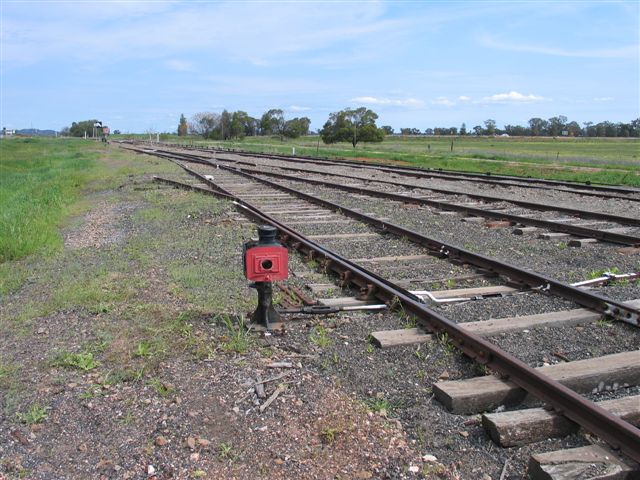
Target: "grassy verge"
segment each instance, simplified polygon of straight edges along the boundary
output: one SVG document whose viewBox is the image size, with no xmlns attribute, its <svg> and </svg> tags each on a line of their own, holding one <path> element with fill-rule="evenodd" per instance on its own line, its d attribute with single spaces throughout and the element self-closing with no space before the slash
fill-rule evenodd
<svg viewBox="0 0 640 480">
<path fill-rule="evenodd" d="M 57 206 L 56 221 L 51 223 L 53 234 L 60 236 L 59 228 L 83 232 L 88 218 L 100 213 L 103 205 L 117 205 L 117 213 L 103 218 L 108 225 L 99 223 L 93 229 L 118 232 L 117 240 L 94 246 L 39 245 L 32 254 L 20 259 L 6 260 L 0 264 L 0 329 L 4 334 L 0 356 L 0 391 L 0 406 L 14 418 L 15 412 L 23 411 L 33 391 L 16 367 L 26 359 L 14 360 L 10 348 L 26 342 L 36 343 L 44 361 L 36 361 L 28 355 L 28 349 L 19 350 L 28 360 L 24 367 L 33 379 L 54 368 L 56 378 L 71 378 L 78 372 L 96 371 L 100 373 L 100 382 L 109 385 L 124 382 L 155 381 L 160 363 L 182 351 L 201 359 L 229 350 L 235 352 L 246 348 L 244 330 L 222 326 L 222 321 L 241 317 L 255 306 L 255 295 L 248 291 L 241 267 L 241 244 L 253 232 L 227 219 L 236 212 L 230 203 L 210 197 L 156 185 L 149 180 L 152 174 L 179 174 L 178 168 L 169 162 L 109 147 L 105 150 L 89 142 L 39 143 L 40 149 L 49 144 L 48 156 L 62 163 L 74 150 L 89 160 L 73 196 Z M 38 162 L 28 164 L 30 155 L 40 151 L 28 142 L 26 151 L 13 151 L 12 156 L 24 159 L 23 176 L 27 177 L 30 165 L 40 174 Z M 210 323 L 221 324 L 222 337 L 211 335 Z M 1 295 L 12 291 L 11 301 Z M 164 391 L 164 385 L 158 380 L 157 388 Z"/>
<path fill-rule="evenodd" d="M 60 248 L 61 240 L 58 230 L 59 224 L 68 211 L 68 207 L 76 201 L 81 190 L 90 178 L 96 166 L 96 159 L 100 153 L 99 149 L 89 148 L 73 140 L 54 140 L 12 139 L 0 141 L 0 151 L 2 158 L 0 165 L 0 211 L 0 262 L 19 259 L 38 251 L 53 251 Z"/>
</svg>

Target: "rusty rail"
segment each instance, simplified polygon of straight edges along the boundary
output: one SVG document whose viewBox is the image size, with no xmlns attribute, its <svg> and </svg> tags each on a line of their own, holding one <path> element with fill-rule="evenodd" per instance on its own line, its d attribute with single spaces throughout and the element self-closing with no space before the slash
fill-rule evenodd
<svg viewBox="0 0 640 480">
<path fill-rule="evenodd" d="M 235 197 L 234 203 L 245 214 L 259 221 L 272 225 L 279 230 L 282 239 L 294 248 L 309 256 L 321 257 L 326 268 L 337 273 L 354 284 L 373 292 L 376 297 L 392 305 L 401 306 L 404 310 L 413 313 L 424 328 L 436 333 L 446 332 L 450 340 L 465 354 L 481 364 L 485 364 L 534 396 L 547 403 L 559 412 L 635 460 L 640 462 L 640 430 L 612 414 L 563 385 L 530 367 L 523 362 L 482 338 L 464 329 L 451 320 L 431 309 L 410 293 L 356 264 L 328 250 L 266 214 L 250 203 L 235 196 L 221 187 L 216 186 L 218 192 L 206 188 L 200 191 L 227 199 Z M 186 166 L 180 165 L 189 173 L 211 186 L 215 184 Z"/>
</svg>

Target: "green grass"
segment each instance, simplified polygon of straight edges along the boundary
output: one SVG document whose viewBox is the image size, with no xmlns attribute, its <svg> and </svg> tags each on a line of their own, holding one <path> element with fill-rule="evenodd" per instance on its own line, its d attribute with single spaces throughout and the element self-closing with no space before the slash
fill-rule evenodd
<svg viewBox="0 0 640 480">
<path fill-rule="evenodd" d="M 34 403 L 24 412 L 17 412 L 16 415 L 21 422 L 30 425 L 40 423 L 44 421 L 47 417 L 47 413 L 50 408 L 39 403 Z"/>
<path fill-rule="evenodd" d="M 82 188 L 87 182 L 96 166 L 96 160 L 101 152 L 96 146 L 89 148 L 75 140 L 52 140 L 13 139 L 0 141 L 0 186 L 0 262 L 22 258 L 39 250 L 54 251 L 60 248 L 62 241 L 57 228 L 67 212 L 68 207 L 77 199 Z"/>
<path fill-rule="evenodd" d="M 321 326 L 318 326 L 313 329 L 313 331 L 309 337 L 310 341 L 314 344 L 321 348 L 325 348 L 329 346 L 332 342 L 327 329 Z"/>
<path fill-rule="evenodd" d="M 423 168 L 437 168 L 471 172 L 535 177 L 560 180 L 640 186 L 640 138 L 603 138 L 495 137 L 414 137 L 388 136 L 382 143 L 360 144 L 354 149 L 347 143 L 325 145 L 314 136 L 283 140 L 267 137 L 248 137 L 240 141 L 213 142 L 195 138 L 183 139 L 172 137 L 166 141 L 203 145 L 213 145 L 250 151 L 285 154 L 291 154 L 294 147 L 297 154 L 324 157 L 363 158 L 389 162 L 398 162 Z"/>
<path fill-rule="evenodd" d="M 83 371 L 87 371 L 92 370 L 98 367 L 99 363 L 95 360 L 92 352 L 86 352 L 72 353 L 65 351 L 63 351 L 58 353 L 52 361 L 50 366 L 57 367 L 61 367 L 69 369 L 75 369 Z"/>
</svg>

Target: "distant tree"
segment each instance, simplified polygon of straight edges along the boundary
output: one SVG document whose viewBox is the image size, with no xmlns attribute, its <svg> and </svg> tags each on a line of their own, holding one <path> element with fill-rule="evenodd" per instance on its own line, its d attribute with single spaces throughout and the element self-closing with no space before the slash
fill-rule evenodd
<svg viewBox="0 0 640 480">
<path fill-rule="evenodd" d="M 481 126 L 479 125 L 477 125 L 473 127 L 474 134 L 477 136 L 481 136 L 483 132 L 483 130 Z"/>
<path fill-rule="evenodd" d="M 629 125 L 630 125 L 630 136 L 635 137 L 640 137 L 640 118 L 631 121 Z"/>
<path fill-rule="evenodd" d="M 381 127 L 380 128 L 384 131 L 385 135 L 393 135 L 394 131 L 394 128 L 390 126 L 386 125 Z"/>
<path fill-rule="evenodd" d="M 286 121 L 284 127 L 284 135 L 289 138 L 297 138 L 301 136 L 307 135 L 309 132 L 309 127 L 311 123 L 310 119 L 306 117 L 296 118 Z"/>
<path fill-rule="evenodd" d="M 565 128 L 568 132 L 569 136 L 573 137 L 577 137 L 581 135 L 581 129 L 578 123 L 574 121 L 571 122 L 565 125 Z"/>
<path fill-rule="evenodd" d="M 73 122 L 69 130 L 69 135 L 76 137 L 84 137 L 86 131 L 87 136 L 91 136 L 93 131 L 94 124 L 99 121 L 94 119 L 92 120 L 86 120 L 78 122 Z"/>
<path fill-rule="evenodd" d="M 411 135 L 412 131 L 412 129 L 407 127 L 403 128 L 401 128 L 400 131 L 401 135 L 405 136 L 407 135 Z"/>
<path fill-rule="evenodd" d="M 485 133 L 488 135 L 494 135 L 496 132 L 496 121 L 492 119 L 488 119 L 484 121 L 485 129 Z"/>
<path fill-rule="evenodd" d="M 593 122 L 589 121 L 585 122 L 583 122 L 584 128 L 584 135 L 587 136 L 595 136 L 595 130 L 592 130 L 592 128 Z"/>
<path fill-rule="evenodd" d="M 546 120 L 536 117 L 532 118 L 528 121 L 530 128 L 532 136 L 536 136 L 545 135 L 548 123 Z"/>
<path fill-rule="evenodd" d="M 201 136 L 204 138 L 211 138 L 215 130 L 219 128 L 220 120 L 220 115 L 212 112 L 199 112 L 194 115 L 189 125 L 189 132 Z"/>
<path fill-rule="evenodd" d="M 428 136 L 434 135 L 434 129 L 432 128 L 427 128 L 426 130 L 425 128 L 424 134 Z"/>
<path fill-rule="evenodd" d="M 528 135 L 528 129 L 525 127 L 517 125 L 514 126 L 510 125 L 505 125 L 504 132 L 511 136 L 523 136 Z"/>
<path fill-rule="evenodd" d="M 449 131 L 450 135 L 457 135 L 458 131 L 457 127 L 450 127 Z"/>
<path fill-rule="evenodd" d="M 282 137 L 284 134 L 285 123 L 283 110 L 279 109 L 270 109 L 261 116 L 260 127 L 262 135 L 278 135 Z"/>
<path fill-rule="evenodd" d="M 231 125 L 232 115 L 225 109 L 220 115 L 220 120 L 218 128 L 214 131 L 213 138 L 225 140 L 231 138 Z"/>
<path fill-rule="evenodd" d="M 566 116 L 561 115 L 559 116 L 553 117 L 548 120 L 548 134 L 552 136 L 560 136 L 565 129 L 565 126 L 568 120 Z"/>
<path fill-rule="evenodd" d="M 188 132 L 188 126 L 187 121 L 184 115 L 185 114 L 181 114 L 177 131 L 178 136 L 186 136 Z"/>
<path fill-rule="evenodd" d="M 463 122 L 460 128 L 460 135 L 462 136 L 467 135 L 467 130 L 465 122 L 464 124 Z"/>
<path fill-rule="evenodd" d="M 341 111 L 332 113 L 320 132 L 322 138 L 324 143 L 333 143 L 343 141 L 350 141 L 354 149 L 359 141 L 366 142 L 381 142 L 384 138 L 384 131 L 376 126 L 375 122 L 379 116 L 374 112 L 364 107 L 354 109 L 345 109 Z"/>
<path fill-rule="evenodd" d="M 118 129 L 117 129 L 113 131 L 113 134 L 116 135 L 120 135 L 121 133 L 122 132 Z"/>
</svg>

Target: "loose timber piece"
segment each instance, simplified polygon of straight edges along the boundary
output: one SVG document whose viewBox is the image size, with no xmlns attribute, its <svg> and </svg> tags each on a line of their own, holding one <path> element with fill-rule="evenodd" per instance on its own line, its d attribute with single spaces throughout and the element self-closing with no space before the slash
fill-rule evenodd
<svg viewBox="0 0 640 480">
<path fill-rule="evenodd" d="M 567 233 L 555 232 L 546 232 L 548 233 L 544 233 L 540 234 L 538 238 L 546 240 L 558 239 L 559 238 L 565 238 L 570 236 L 571 235 Z"/>
<path fill-rule="evenodd" d="M 514 229 L 512 233 L 516 235 L 523 235 L 529 233 L 533 233 L 539 230 L 539 228 L 537 227 L 521 227 Z"/>
<path fill-rule="evenodd" d="M 585 245 L 590 244 L 597 243 L 598 241 L 597 239 L 591 238 L 584 238 L 580 239 L 573 239 L 568 242 L 568 246 L 575 247 L 581 247 Z"/>
<path fill-rule="evenodd" d="M 359 300 L 355 298 L 351 297 L 340 297 L 338 298 L 331 298 L 319 299 L 318 302 L 322 305 L 336 307 L 341 307 L 362 306 L 374 304 L 379 304 L 380 302 L 376 300 L 371 301 L 369 300 Z"/>
<path fill-rule="evenodd" d="M 576 392 L 601 391 L 616 384 L 623 384 L 636 385 L 640 383 L 640 351 L 630 351 L 596 358 L 540 367 L 535 369 Z M 460 414 L 472 414 L 492 410 L 500 405 L 512 405 L 522 402 L 526 396 L 526 392 L 510 381 L 500 379 L 492 375 L 462 380 L 437 382 L 433 386 L 434 397 L 453 413 Z"/>
<path fill-rule="evenodd" d="M 615 480 L 636 479 L 640 478 L 637 465 L 630 465 L 613 451 L 598 445 L 589 446 L 532 455 L 529 461 L 528 470 L 529 478 L 533 480 L 576 480 L 580 479 L 597 480 Z M 594 467 L 601 467 L 596 469 L 601 473 L 592 474 Z"/>
<path fill-rule="evenodd" d="M 509 227 L 513 225 L 513 222 L 509 221 L 505 221 L 495 220 L 493 221 L 486 221 L 484 224 L 485 227 L 490 228 L 505 228 Z"/>
<path fill-rule="evenodd" d="M 519 446 L 544 440 L 548 438 L 562 437 L 578 431 L 579 426 L 565 417 L 554 412 L 543 408 L 534 408 L 522 410 L 484 414 L 481 419 L 485 429 L 489 434 L 493 441 L 503 447 Z M 640 396 L 631 396 L 598 402 L 598 405 L 631 424 L 637 427 L 640 423 Z"/>
<path fill-rule="evenodd" d="M 371 336 L 375 343 L 381 348 L 389 348 L 399 346 L 410 345 L 418 343 L 423 343 L 434 340 L 434 335 L 425 333 L 422 329 L 416 328 L 411 328 L 405 329 L 383 331 L 379 331 L 371 333 Z"/>
</svg>

